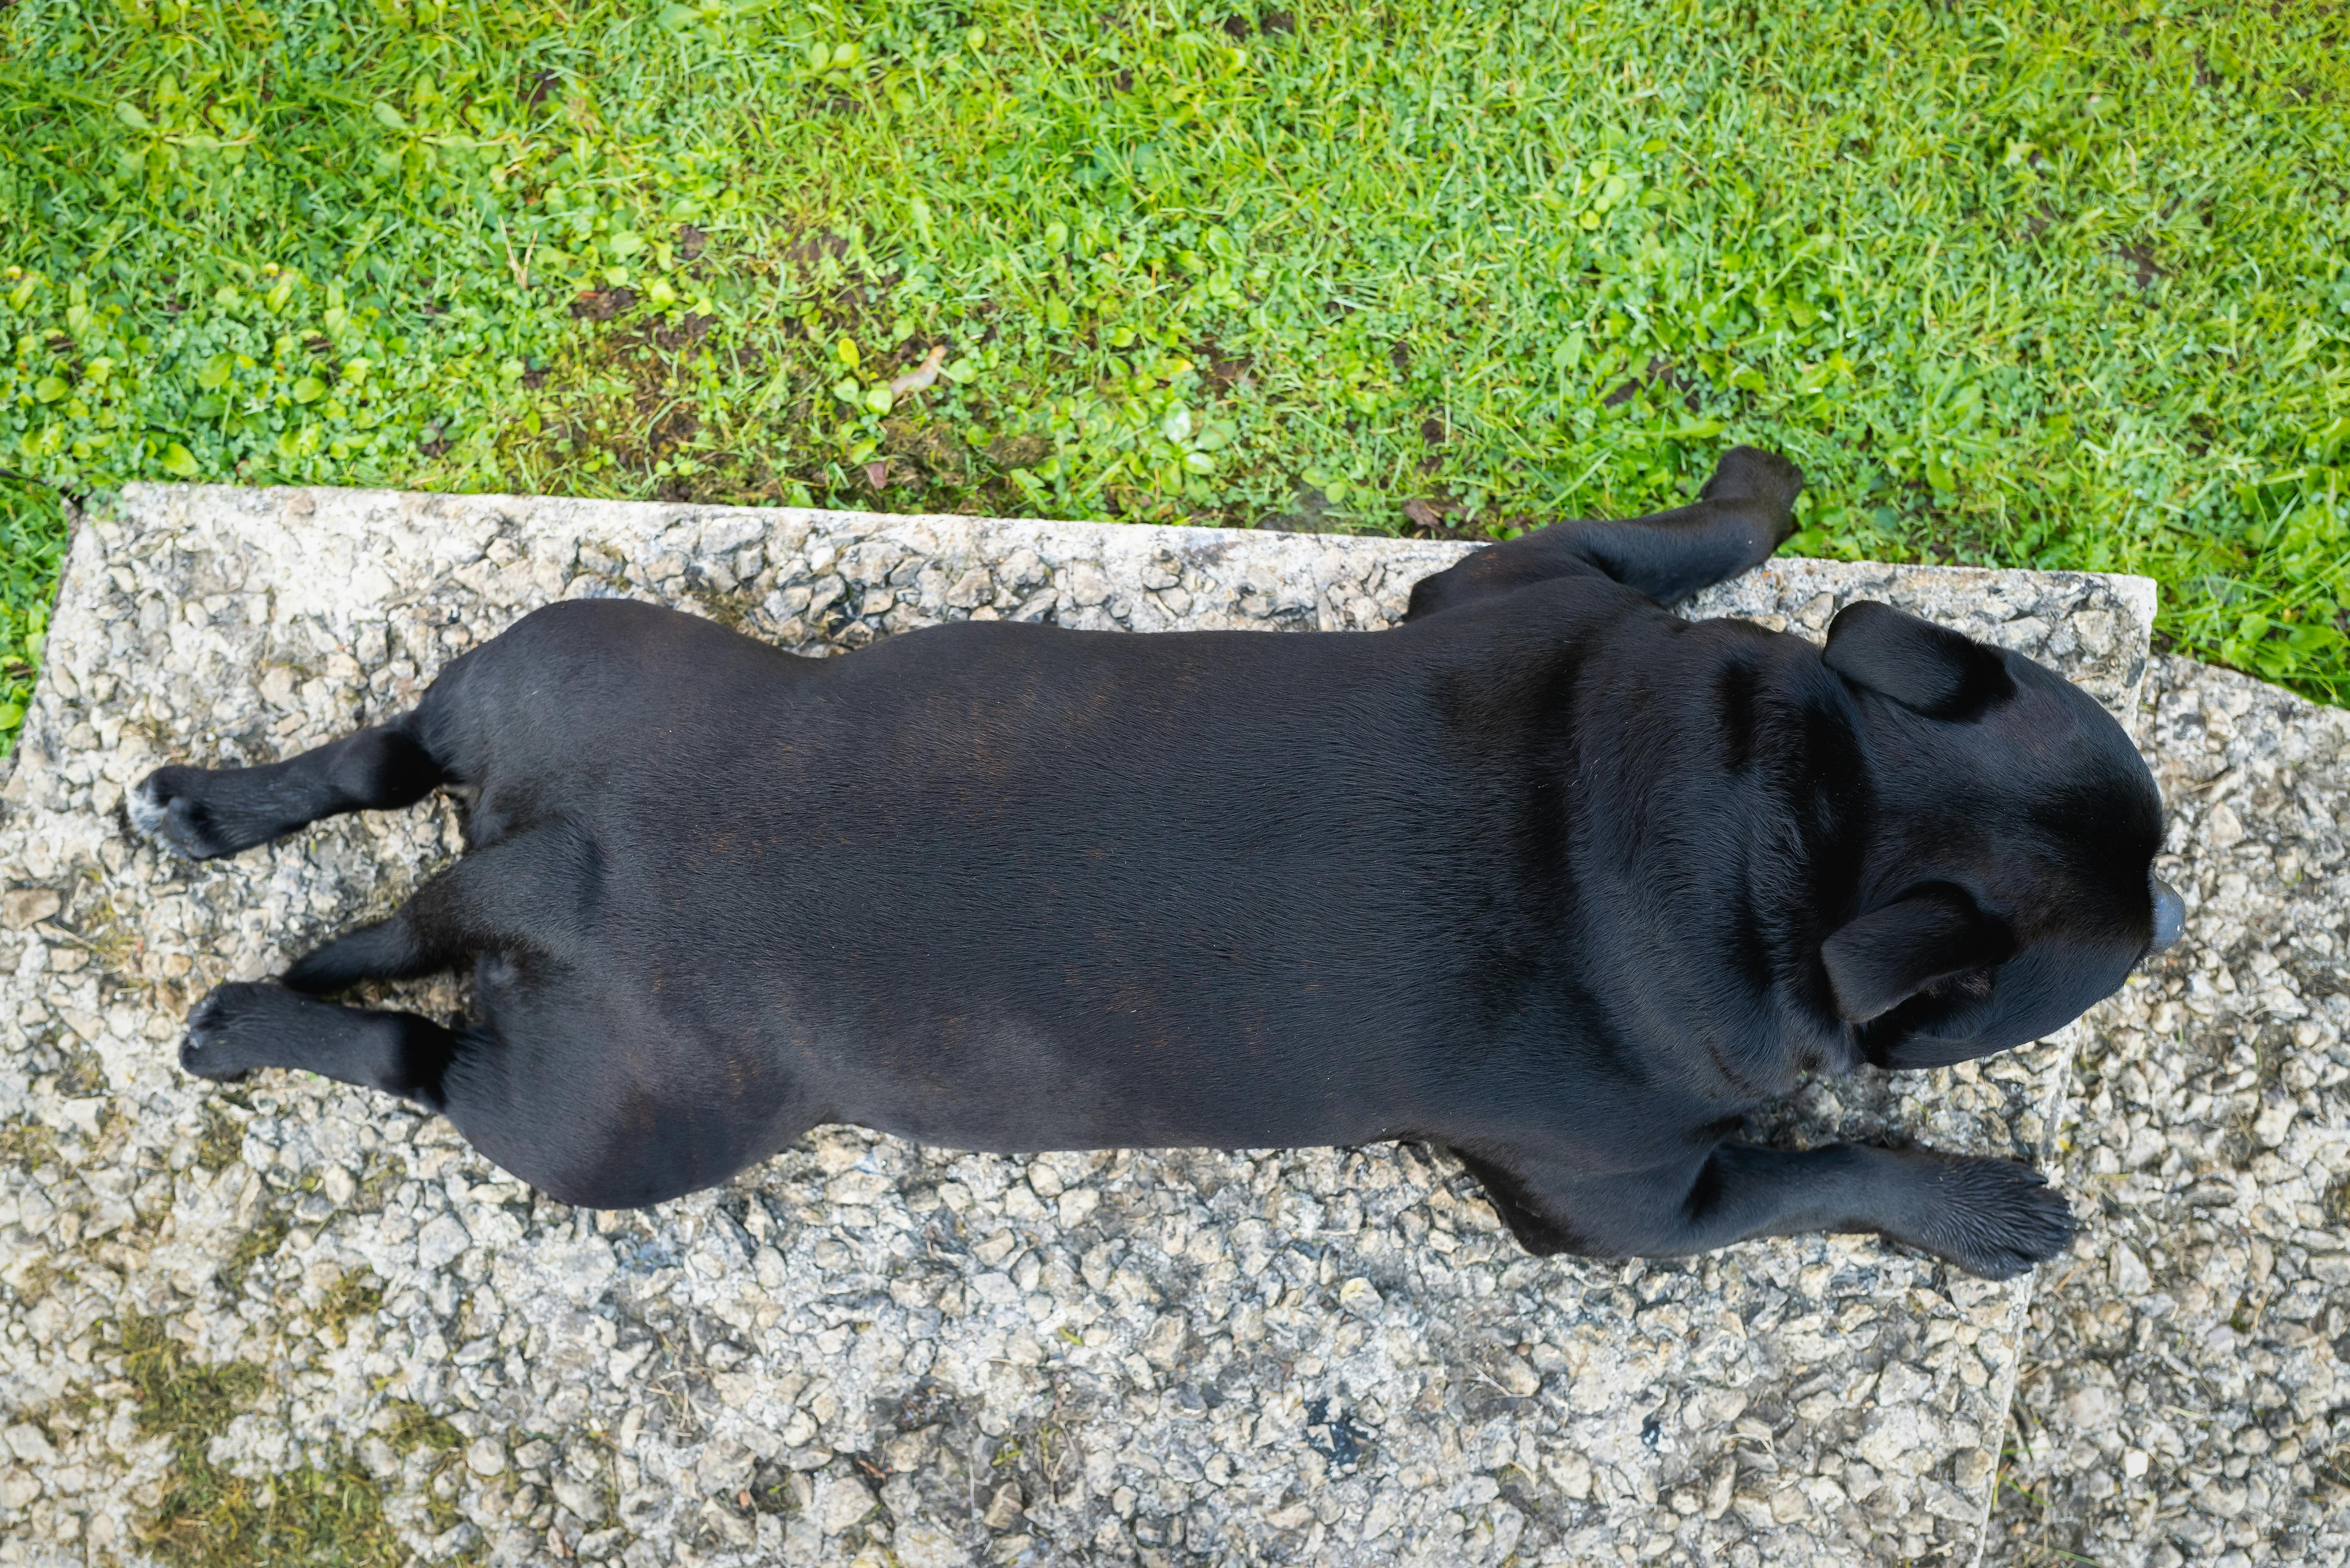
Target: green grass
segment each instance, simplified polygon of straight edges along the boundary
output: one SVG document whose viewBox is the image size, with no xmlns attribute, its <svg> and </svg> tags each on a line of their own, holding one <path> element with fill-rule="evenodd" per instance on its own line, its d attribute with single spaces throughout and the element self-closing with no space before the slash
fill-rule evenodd
<svg viewBox="0 0 2350 1568">
<path fill-rule="evenodd" d="M 447 1419 L 434 1416 L 413 1401 L 395 1400 L 388 1402 L 396 1417 L 383 1433 L 388 1443 L 395 1449 L 408 1451 L 421 1447 L 442 1452 L 452 1452 L 463 1447 L 463 1438 Z"/>
<path fill-rule="evenodd" d="M 238 1240 L 230 1255 L 217 1270 L 215 1279 L 223 1293 L 234 1301 L 243 1293 L 245 1283 L 256 1265 L 276 1256 L 291 1230 L 291 1219 L 282 1210 L 273 1210 Z"/>
<path fill-rule="evenodd" d="M 1061 4 L 1061 0 L 539 5 L 22 0 L 0 14 L 0 467 L 78 493 L 142 477 L 369 484 L 1488 534 L 1571 513 L 1637 512 L 1676 502 L 1732 440 L 1786 449 L 1812 475 L 1797 551 L 2146 572 L 2163 584 L 2162 632 L 2178 646 L 2341 702 L 2350 676 L 2350 12 L 2335 5 L 1568 3 Z M 9 484 L 0 609 L 0 701 L 17 702 L 36 651 L 61 514 L 25 483 Z M 938 346 L 944 373 L 924 390 L 887 389 Z"/>
<path fill-rule="evenodd" d="M 207 1365 L 194 1361 L 158 1318 L 130 1316 L 119 1327 L 125 1377 L 136 1399 L 135 1422 L 141 1435 L 167 1437 L 172 1454 L 161 1500 L 140 1531 L 139 1547 L 172 1568 L 250 1568 L 255 1564 L 304 1564 L 307 1568 L 391 1568 L 413 1559 L 382 1516 L 382 1486 L 349 1456 L 338 1456 L 328 1469 L 291 1467 L 261 1482 L 247 1480 L 210 1461 L 210 1440 L 226 1430 L 237 1413 L 269 1389 L 264 1370 L 241 1360 Z"/>
</svg>

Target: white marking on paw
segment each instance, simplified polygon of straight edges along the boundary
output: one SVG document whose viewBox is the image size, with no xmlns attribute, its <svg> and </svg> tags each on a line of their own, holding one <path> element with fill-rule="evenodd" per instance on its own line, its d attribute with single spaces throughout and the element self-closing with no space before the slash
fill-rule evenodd
<svg viewBox="0 0 2350 1568">
<path fill-rule="evenodd" d="M 153 779 L 150 777 L 140 782 L 130 793 L 128 803 L 128 812 L 133 826 L 143 834 L 152 836 L 157 835 L 165 818 L 167 803 L 159 798 Z"/>
</svg>

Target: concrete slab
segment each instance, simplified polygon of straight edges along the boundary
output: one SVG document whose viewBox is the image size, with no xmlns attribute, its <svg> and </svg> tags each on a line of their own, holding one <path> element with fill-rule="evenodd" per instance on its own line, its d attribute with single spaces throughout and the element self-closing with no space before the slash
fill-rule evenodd
<svg viewBox="0 0 2350 1568">
<path fill-rule="evenodd" d="M 125 836 L 122 790 L 163 760 L 267 761 L 406 706 L 443 662 L 551 598 L 617 592 L 680 604 L 816 655 L 962 614 L 1015 616 L 1101 628 L 1378 628 L 1400 614 L 1410 582 L 1461 554 L 1443 544 L 1158 528 L 371 493 L 134 487 L 80 531 L 0 825 L 0 1561 L 64 1561 L 128 1551 L 154 1516 L 171 1451 L 138 1428 L 122 1335 L 161 1328 L 192 1366 L 250 1362 L 259 1391 L 210 1438 L 207 1463 L 252 1477 L 356 1464 L 380 1480 L 386 1527 L 427 1561 L 481 1549 L 491 1562 L 1258 1563 L 1972 1562 L 1981 1538 L 2029 1285 L 1992 1286 L 1857 1237 L 1753 1244 L 1679 1264 L 1609 1266 L 1523 1257 L 1450 1161 L 1416 1147 L 989 1158 L 830 1128 L 729 1187 L 639 1214 L 596 1217 L 543 1200 L 478 1159 L 445 1126 L 344 1086 L 276 1073 L 225 1092 L 180 1076 L 172 1047 L 186 1004 L 215 981 L 264 975 L 327 933 L 382 911 L 455 852 L 448 806 L 337 821 L 227 863 L 188 867 Z M 1877 597 L 2052 662 L 2126 717 L 2136 715 L 2154 598 L 2145 580 L 1784 561 L 1706 595 L 1694 613 L 1749 615 L 1816 636 L 1843 601 Z M 2072 1033 L 2002 1059 L 1939 1073 L 1813 1085 L 1765 1123 L 1789 1138 L 1903 1132 L 1950 1147 L 2023 1153 L 2049 1147 L 2074 1044 Z M 454 1011 L 453 984 L 403 988 L 411 1006 Z"/>
</svg>

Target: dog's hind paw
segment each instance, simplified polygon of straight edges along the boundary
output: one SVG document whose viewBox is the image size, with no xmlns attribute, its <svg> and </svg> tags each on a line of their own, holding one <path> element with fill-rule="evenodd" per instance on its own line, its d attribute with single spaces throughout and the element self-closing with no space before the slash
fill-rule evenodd
<svg viewBox="0 0 2350 1568">
<path fill-rule="evenodd" d="M 1774 542 L 1783 542 L 1794 531 L 1793 506 L 1804 483 L 1801 469 L 1783 455 L 1741 445 L 1721 455 L 1715 471 L 1701 491 L 1704 499 L 1728 502 L 1744 500 L 1761 501 L 1779 514 L 1774 527 Z"/>
<path fill-rule="evenodd" d="M 1992 1280 L 2008 1280 L 2061 1254 L 2070 1244 L 2077 1228 L 2071 1207 L 2037 1169 L 2023 1162 L 2007 1159 L 1952 1158 L 1931 1183 L 1936 1210 L 1926 1234 L 1913 1239 L 1921 1248 L 1978 1276 Z"/>
<path fill-rule="evenodd" d="M 263 1046 L 275 1042 L 276 1000 L 290 996 L 278 986 L 252 982 L 227 982 L 213 989 L 192 1008 L 179 1054 L 181 1067 L 190 1075 L 228 1084 L 242 1081 L 270 1059 Z"/>
<path fill-rule="evenodd" d="M 217 820 L 216 815 L 202 797 L 202 784 L 211 776 L 205 770 L 176 765 L 156 769 L 135 785 L 127 797 L 126 809 L 133 828 L 191 860 L 215 857 L 245 846 L 243 839 Z"/>
</svg>

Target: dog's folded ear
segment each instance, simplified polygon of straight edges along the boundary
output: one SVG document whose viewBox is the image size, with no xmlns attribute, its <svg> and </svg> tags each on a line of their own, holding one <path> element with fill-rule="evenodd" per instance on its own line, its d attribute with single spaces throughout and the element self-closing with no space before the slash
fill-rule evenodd
<svg viewBox="0 0 2350 1568">
<path fill-rule="evenodd" d="M 2000 652 L 1958 633 L 1877 601 L 1858 601 L 1846 607 L 1831 624 L 1822 662 L 1852 683 L 1880 693 L 1928 717 L 1946 721 L 1970 720 L 2015 690 Z"/>
<path fill-rule="evenodd" d="M 1851 1023 L 1863 1023 L 1892 1009 L 1936 981 L 1996 963 L 2009 956 L 2011 942 L 2002 927 L 1985 917 L 1963 891 L 1945 884 L 1930 884 L 1848 922 L 1828 938 L 1821 950 L 1840 1018 Z"/>
</svg>

